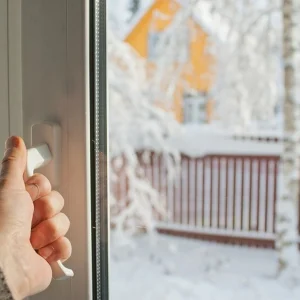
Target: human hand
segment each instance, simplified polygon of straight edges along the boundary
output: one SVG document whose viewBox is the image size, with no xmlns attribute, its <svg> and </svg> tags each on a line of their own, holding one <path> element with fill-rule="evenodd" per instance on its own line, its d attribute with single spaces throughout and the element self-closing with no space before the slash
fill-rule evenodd
<svg viewBox="0 0 300 300">
<path fill-rule="evenodd" d="M 52 272 L 49 263 L 58 260 L 64 261 L 71 256 L 71 245 L 68 239 L 64 236 L 68 231 L 70 223 L 66 215 L 60 212 L 64 205 L 64 199 L 57 191 L 51 191 L 51 185 L 47 178 L 40 174 L 36 174 L 29 178 L 24 177 L 27 158 L 27 153 L 25 145 L 22 139 L 18 137 L 11 137 L 6 143 L 6 151 L 2 162 L 2 166 L 0 176 L 0 268 L 4 273 L 7 283 L 13 294 L 14 298 L 18 300 L 39 292 L 47 288 L 51 281 L 52 277 Z"/>
</svg>

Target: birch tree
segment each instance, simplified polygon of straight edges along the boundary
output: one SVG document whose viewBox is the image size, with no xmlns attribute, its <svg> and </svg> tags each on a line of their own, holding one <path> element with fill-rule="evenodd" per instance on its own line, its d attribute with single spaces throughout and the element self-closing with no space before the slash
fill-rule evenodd
<svg viewBox="0 0 300 300">
<path fill-rule="evenodd" d="M 298 227 L 299 173 L 300 167 L 299 160 L 300 114 L 300 102 L 297 96 L 297 72 L 299 71 L 297 63 L 299 54 L 299 40 L 296 39 L 300 29 L 299 24 L 299 1 L 293 0 L 283 0 L 282 5 L 283 31 L 283 49 L 284 71 L 284 148 L 281 160 L 280 181 L 280 197 L 277 203 L 276 230 L 276 246 L 278 253 L 279 264 L 278 269 L 279 273 L 287 272 L 299 266 L 298 239 Z"/>
<path fill-rule="evenodd" d="M 276 247 L 278 255 L 278 274 L 292 274 L 290 271 L 298 267 L 299 262 L 298 243 L 298 221 L 299 177 L 300 163 L 299 165 L 300 110 L 297 89 L 299 85 L 299 33 L 300 29 L 299 0 L 263 1 L 241 1 L 229 0 L 225 2 L 212 1 L 213 12 L 227 27 L 225 31 L 225 39 L 218 40 L 212 45 L 219 45 L 215 50 L 224 49 L 220 51 L 215 51 L 216 59 L 216 79 L 213 93 L 219 101 L 219 107 L 223 114 L 219 116 L 228 126 L 233 119 L 233 125 L 245 127 L 253 121 L 262 119 L 271 120 L 274 107 L 280 102 L 281 95 L 283 95 L 283 107 L 284 123 L 281 129 L 284 133 L 284 142 L 279 175 L 279 196 L 277 200 L 276 215 Z M 282 15 L 280 20 L 278 14 Z M 281 73 L 283 78 L 281 84 Z"/>
</svg>

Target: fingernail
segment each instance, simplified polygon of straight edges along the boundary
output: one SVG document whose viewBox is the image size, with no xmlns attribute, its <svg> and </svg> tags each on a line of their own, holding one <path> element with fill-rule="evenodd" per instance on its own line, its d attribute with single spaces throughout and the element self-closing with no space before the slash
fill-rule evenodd
<svg viewBox="0 0 300 300">
<path fill-rule="evenodd" d="M 44 248 L 43 248 L 39 250 L 39 254 L 45 259 L 46 259 L 52 255 L 54 251 L 53 247 L 46 247 Z"/>
<path fill-rule="evenodd" d="M 15 136 L 10 137 L 6 142 L 5 147 L 7 149 L 9 149 L 14 147 L 18 147 L 19 145 L 19 138 Z"/>
</svg>

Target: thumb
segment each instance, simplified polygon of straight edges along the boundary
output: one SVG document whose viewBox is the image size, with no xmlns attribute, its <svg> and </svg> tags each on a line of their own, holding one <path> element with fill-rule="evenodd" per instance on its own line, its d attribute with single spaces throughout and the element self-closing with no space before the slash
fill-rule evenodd
<svg viewBox="0 0 300 300">
<path fill-rule="evenodd" d="M 0 175 L 0 188 L 13 189 L 25 189 L 25 183 L 24 185 L 23 175 L 25 171 L 26 165 L 27 156 L 27 152 L 25 144 L 22 138 L 13 136 L 6 141 L 6 151 L 4 157 L 2 161 L 2 165 Z"/>
</svg>

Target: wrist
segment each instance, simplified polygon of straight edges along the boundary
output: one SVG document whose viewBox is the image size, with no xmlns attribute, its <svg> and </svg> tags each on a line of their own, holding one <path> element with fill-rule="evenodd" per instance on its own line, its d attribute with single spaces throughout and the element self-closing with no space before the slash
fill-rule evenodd
<svg viewBox="0 0 300 300">
<path fill-rule="evenodd" d="M 0 241 L 0 268 L 4 276 L 7 285 L 12 295 L 14 300 L 22 300 L 28 296 L 29 296 L 29 290 L 28 281 L 25 273 L 20 262 L 18 257 L 15 255 L 15 251 Z"/>
</svg>

